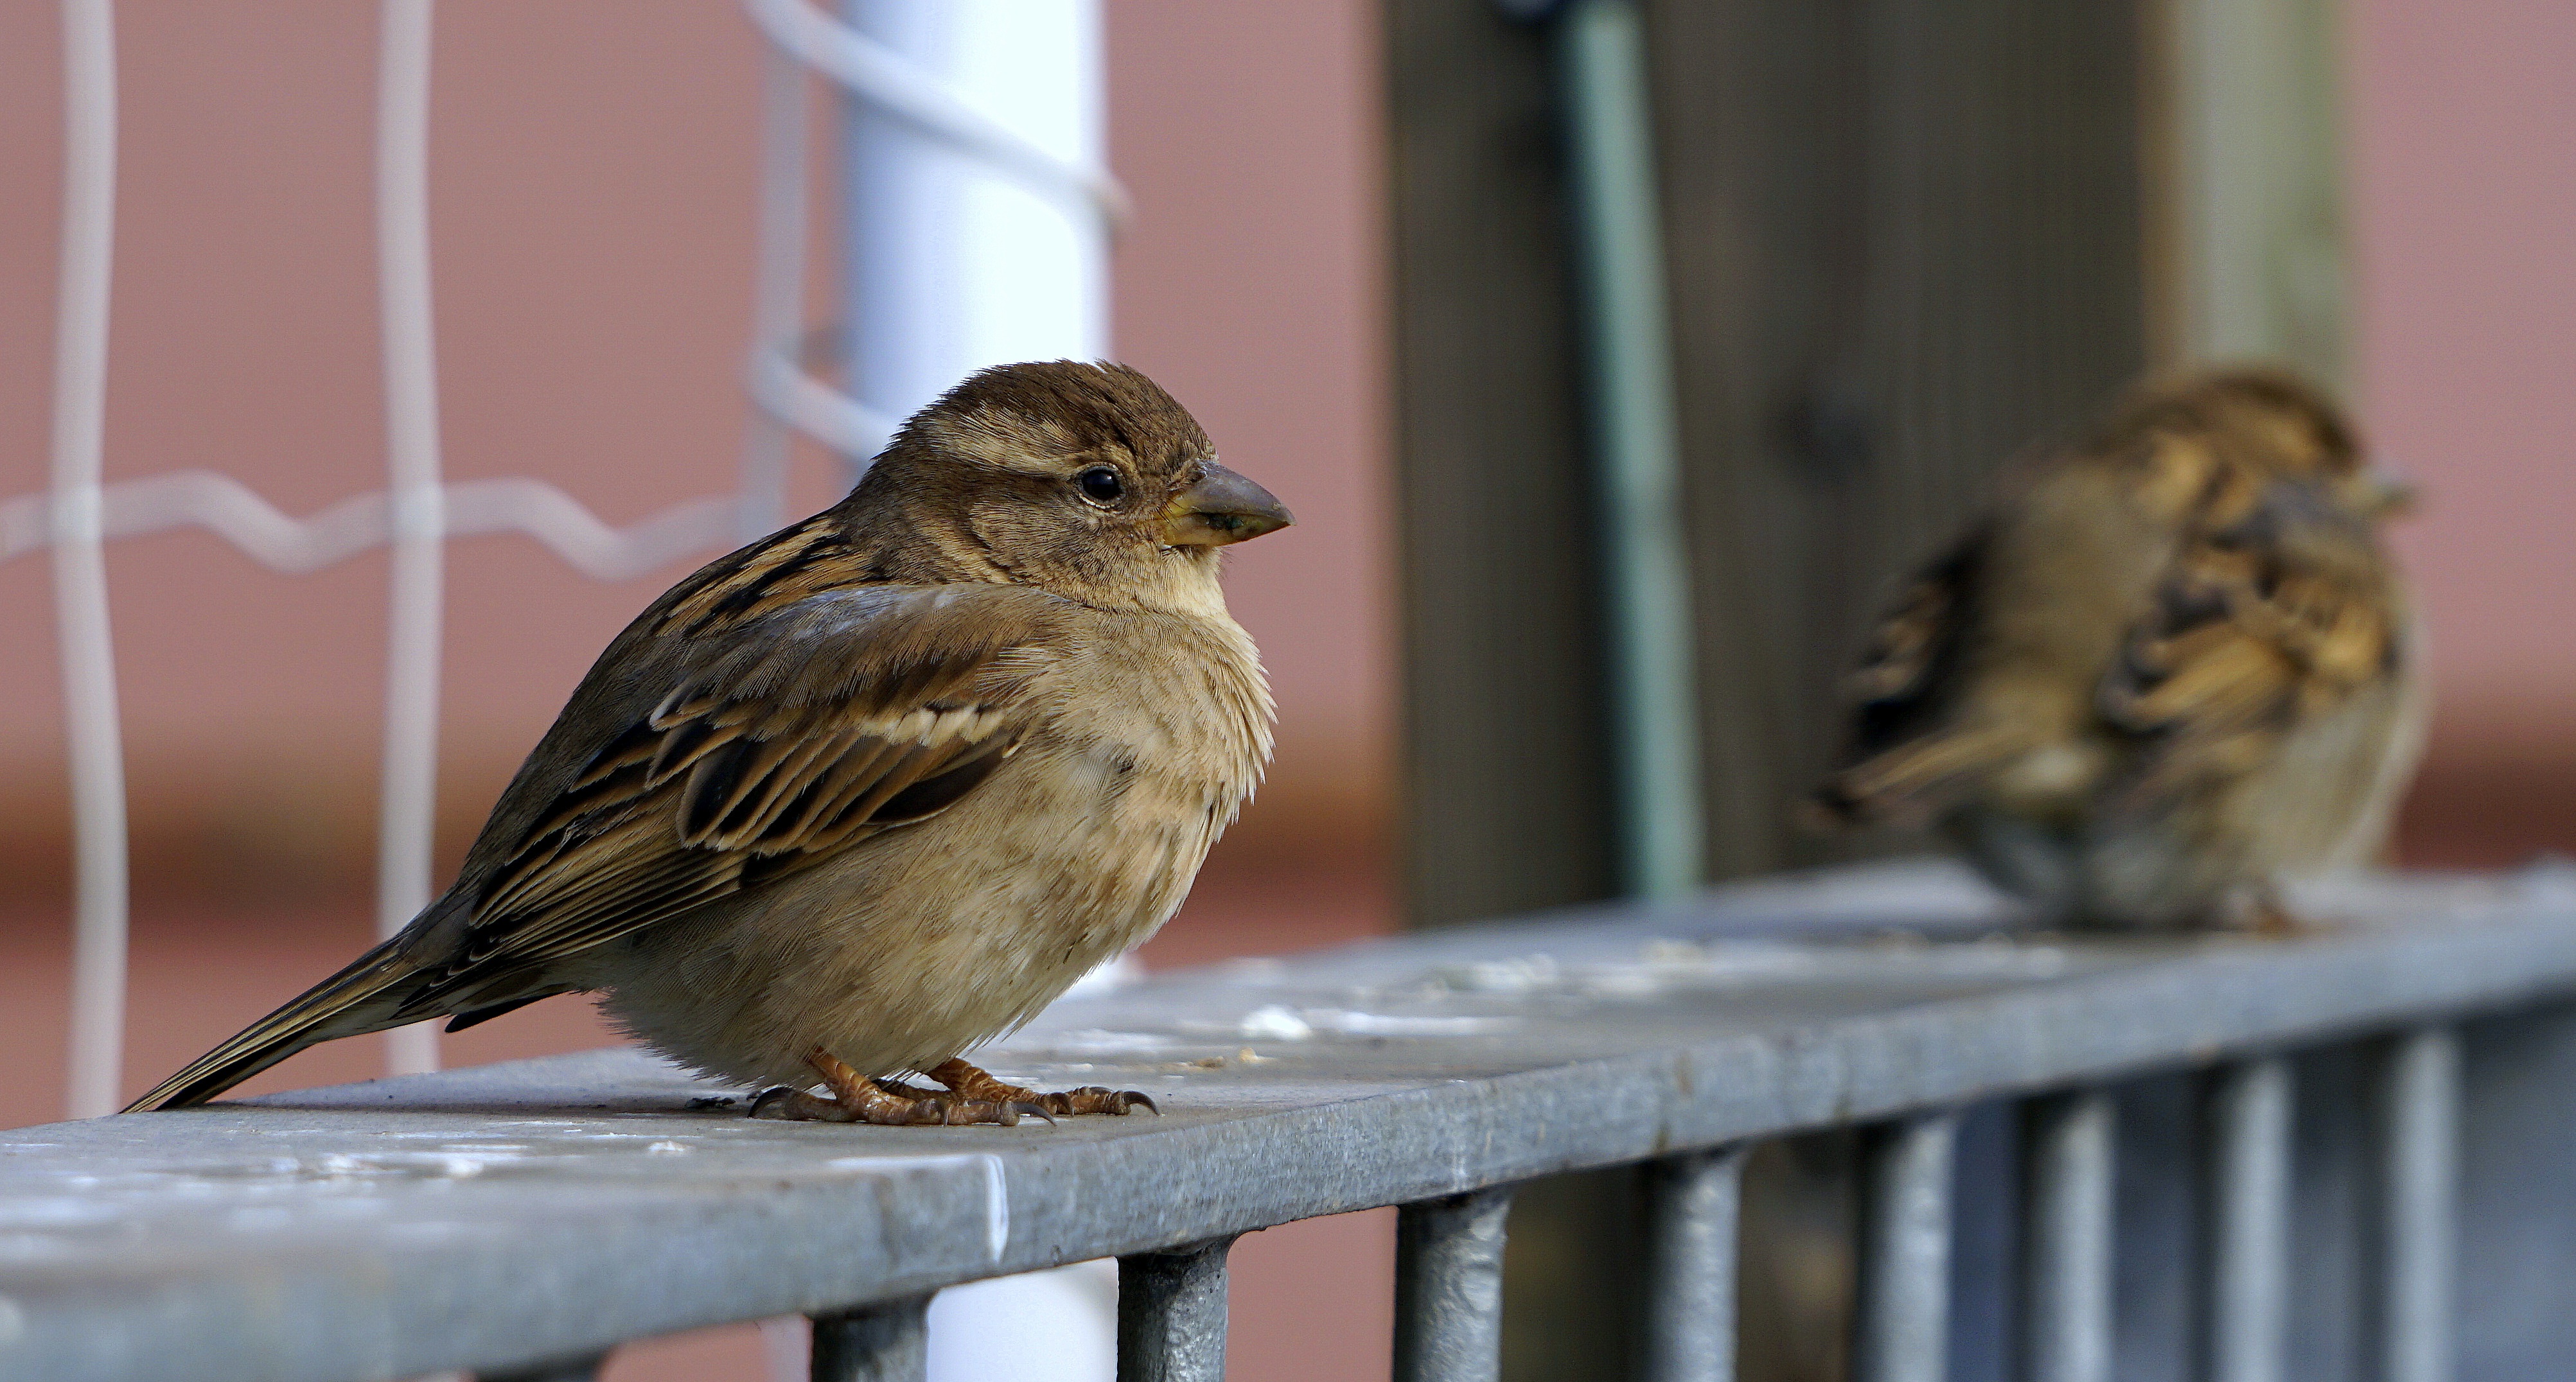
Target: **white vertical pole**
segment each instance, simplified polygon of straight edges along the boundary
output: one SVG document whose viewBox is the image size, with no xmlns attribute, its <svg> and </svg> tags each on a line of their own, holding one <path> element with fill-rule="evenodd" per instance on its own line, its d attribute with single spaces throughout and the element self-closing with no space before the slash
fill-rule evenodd
<svg viewBox="0 0 2576 1382">
<path fill-rule="evenodd" d="M 62 9 L 65 68 L 65 167 L 52 442 L 50 524 L 66 708 L 76 853 L 76 911 L 67 1103 L 71 1118 L 113 1113 L 119 1104 L 127 946 L 128 874 L 125 786 L 104 562 L 101 481 L 112 259 L 117 123 L 112 0 L 65 0 Z"/>
<path fill-rule="evenodd" d="M 934 138 L 854 98 L 844 114 L 844 307 L 850 393 L 883 417 L 904 418 L 978 368 L 1024 360 L 1103 358 L 1110 350 L 1107 218 L 1037 190 L 967 147 Z M 848 24 L 984 117 L 1067 165 L 1095 169 L 1105 164 L 1105 80 L 1101 9 L 1096 0 L 842 0 Z M 1110 1378 L 1114 1372 L 1114 1267 L 1096 1263 L 942 1292 L 931 1308 L 929 1366 L 932 1381 L 1005 1376 L 1047 1382 Z"/>
<path fill-rule="evenodd" d="M 1022 360 L 1103 357 L 1109 352 L 1108 229 L 1104 217 L 1080 213 L 966 149 L 931 138 L 858 100 L 847 107 L 844 181 L 848 355 L 853 395 L 879 414 L 901 419 L 976 369 Z M 848 22 L 979 112 L 1059 160 L 1086 169 L 1105 162 L 1104 72 L 1101 12 L 1097 0 L 846 0 Z"/>
<path fill-rule="evenodd" d="M 376 199 L 388 441 L 390 568 L 388 683 L 379 847 L 379 933 L 390 937 L 431 899 L 443 572 L 444 492 L 441 485 L 427 213 L 427 139 L 432 0 L 383 0 L 380 62 Z M 386 1033 L 388 1072 L 402 1074 L 437 1069 L 436 1031 L 418 1024 Z"/>
</svg>

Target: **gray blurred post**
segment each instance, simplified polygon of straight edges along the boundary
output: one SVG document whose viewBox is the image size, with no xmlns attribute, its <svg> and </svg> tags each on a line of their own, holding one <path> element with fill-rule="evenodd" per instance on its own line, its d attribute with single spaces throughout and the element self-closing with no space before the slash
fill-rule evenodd
<svg viewBox="0 0 2576 1382">
<path fill-rule="evenodd" d="M 2211 1105 L 2213 1257 L 2207 1275 L 2210 1291 L 2207 1375 L 2211 1382 L 2282 1382 L 2286 1361 L 2293 1074 L 2285 1058 L 2265 1057 L 2229 1066 L 2217 1074 Z"/>
<path fill-rule="evenodd" d="M 1503 1260 L 1512 1190 L 1504 1187 L 1405 1205 L 1399 1210 L 1393 1382 L 1494 1382 L 1500 1375 Z"/>
<path fill-rule="evenodd" d="M 1945 1113 L 1919 1117 L 1869 1132 L 1864 1153 L 1859 1312 L 1854 1373 L 1859 1382 L 1943 1382 L 1947 1366 L 1952 1182 L 1958 1117 Z"/>
<path fill-rule="evenodd" d="M 2449 1027 L 2427 1027 L 2401 1036 L 2393 1043 L 2383 1075 L 2382 1250 L 2379 1321 L 2382 1382 L 2448 1382 L 2454 1367 L 2453 1311 L 2459 1190 L 2461 1055 L 2458 1034 Z"/>
<path fill-rule="evenodd" d="M 1227 1256 L 1231 1237 L 1172 1251 L 1136 1254 L 1119 1259 L 1117 1374 L 1119 1382 L 1221 1382 L 1225 1368 L 1227 1333 Z"/>
<path fill-rule="evenodd" d="M 1643 1353 L 1645 1382 L 1732 1382 L 1735 1373 L 1736 1269 L 1743 1149 L 1729 1148 L 1666 1158 L 1649 1168 L 1647 1299 Z"/>
<path fill-rule="evenodd" d="M 609 1356 L 603 1352 L 567 1359 L 555 1360 L 516 1370 L 477 1372 L 474 1382 L 596 1382 Z"/>
<path fill-rule="evenodd" d="M 812 1324 L 811 1382 L 923 1382 L 927 1374 L 926 1314 L 931 1297 L 927 1295 L 862 1307 L 848 1312 L 813 1316 Z"/>
<path fill-rule="evenodd" d="M 2109 1093 L 2095 1089 L 2035 1101 L 2027 1146 L 2027 1249 L 2023 1266 L 2024 1356 L 2027 1382 L 2110 1382 L 2112 1347 L 2115 1107 Z"/>
<path fill-rule="evenodd" d="M 2351 386 L 2340 84 L 2339 5 L 2335 0 L 2173 0 L 2159 7 L 2169 126 L 2160 188 L 2167 282 L 2156 330 L 2162 355 L 2199 360 L 2265 358 L 2292 363 L 2331 387 Z"/>
</svg>

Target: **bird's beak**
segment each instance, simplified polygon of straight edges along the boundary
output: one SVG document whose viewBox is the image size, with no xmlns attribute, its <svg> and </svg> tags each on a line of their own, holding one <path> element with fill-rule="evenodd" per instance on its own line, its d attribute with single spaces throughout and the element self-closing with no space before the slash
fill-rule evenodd
<svg viewBox="0 0 2576 1382">
<path fill-rule="evenodd" d="M 1293 516 L 1272 494 L 1243 476 L 1211 461 L 1195 484 L 1177 494 L 1162 513 L 1161 528 L 1164 542 L 1171 546 L 1219 546 L 1245 541 L 1291 525 Z"/>
</svg>

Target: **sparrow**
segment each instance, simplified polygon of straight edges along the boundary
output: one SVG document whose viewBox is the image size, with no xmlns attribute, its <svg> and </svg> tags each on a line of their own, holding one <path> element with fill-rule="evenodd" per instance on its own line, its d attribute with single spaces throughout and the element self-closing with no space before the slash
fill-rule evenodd
<svg viewBox="0 0 2576 1382">
<path fill-rule="evenodd" d="M 2428 704 L 2414 619 L 2379 530 L 2409 499 L 2406 490 L 2366 464 L 2355 429 L 2322 393 L 2286 373 L 2226 367 L 2143 384 L 2072 444 L 2038 451 L 2008 467 L 1984 516 L 1910 582 L 1875 628 L 1849 685 L 1848 751 L 1809 805 L 1825 823 L 1938 821 L 1983 873 L 2055 924 L 2139 930 L 2238 924 L 2293 928 L 2276 886 L 2283 879 L 2366 863 L 2386 836 L 2394 804 L 2417 761 Z"/>
<path fill-rule="evenodd" d="M 767 1091 L 752 1106 L 762 1116 L 880 1124 L 1015 1123 L 1021 1114 L 1123 1113 L 1153 1102 L 1132 1090 L 1026 1090 L 966 1063 L 960 1052 L 1024 1022 L 1094 967 L 1143 941 L 1178 909 L 1209 849 L 1259 783 L 1272 743 L 1273 705 L 1254 643 L 1228 614 L 1219 579 L 1222 548 L 1291 524 L 1274 496 L 1224 465 L 1195 420 L 1157 384 L 1126 366 L 1053 361 L 977 373 L 908 420 L 849 495 L 825 511 L 710 563 L 660 596 L 607 647 L 498 800 L 451 887 L 398 934 L 153 1088 L 128 1111 L 199 1104 L 312 1044 L 442 1017 L 454 1032 L 555 994 L 592 993 L 623 1031 L 690 1069 Z"/>
</svg>

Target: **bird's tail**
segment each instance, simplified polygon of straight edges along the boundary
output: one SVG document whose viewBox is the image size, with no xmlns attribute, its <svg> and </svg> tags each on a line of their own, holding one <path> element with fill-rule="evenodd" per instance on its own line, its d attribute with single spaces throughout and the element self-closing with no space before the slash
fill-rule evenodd
<svg viewBox="0 0 2576 1382">
<path fill-rule="evenodd" d="M 1831 829 L 1883 821 L 1914 824 L 1936 812 L 1963 788 L 2029 747 L 2030 735 L 2016 728 L 1977 730 L 1954 730 L 1920 737 L 1878 753 L 1834 774 L 1804 803 L 1800 818 L 1812 828 Z"/>
<path fill-rule="evenodd" d="M 421 977 L 417 967 L 388 941 L 170 1076 L 127 1108 L 126 1112 L 202 1104 L 298 1052 L 325 1041 L 389 1029 L 436 1014 L 400 1012 L 408 983 Z"/>
</svg>

